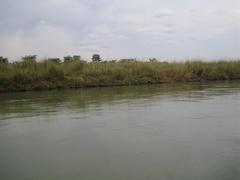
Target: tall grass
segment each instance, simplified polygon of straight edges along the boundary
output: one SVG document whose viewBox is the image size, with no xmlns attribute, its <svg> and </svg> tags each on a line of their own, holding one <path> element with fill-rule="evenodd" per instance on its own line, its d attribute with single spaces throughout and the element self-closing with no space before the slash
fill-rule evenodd
<svg viewBox="0 0 240 180">
<path fill-rule="evenodd" d="M 10 63 L 0 63 L 0 92 L 9 91 L 37 90 L 46 89 L 67 88 L 71 88 L 103 86 L 123 85 L 142 84 L 167 83 L 168 82 L 187 82 L 198 81 L 227 80 L 240 79 L 240 61 L 226 61 L 206 62 L 198 61 L 176 62 L 166 63 L 168 62 L 146 62 L 134 61 L 114 62 L 88 63 L 84 61 L 75 61 L 64 63 L 59 63 L 55 61 L 47 60 L 41 62 L 31 61 L 26 61 Z"/>
</svg>

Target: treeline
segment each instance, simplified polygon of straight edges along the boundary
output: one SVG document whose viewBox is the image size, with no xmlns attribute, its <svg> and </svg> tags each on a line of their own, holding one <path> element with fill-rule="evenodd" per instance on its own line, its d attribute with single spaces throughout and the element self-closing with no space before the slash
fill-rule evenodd
<svg viewBox="0 0 240 180">
<path fill-rule="evenodd" d="M 61 62 L 67 63 L 75 61 L 79 61 L 81 60 L 81 56 L 77 55 L 73 55 L 75 56 L 67 56 L 63 57 L 63 60 L 62 60 L 59 58 L 49 58 L 46 60 L 54 62 L 55 63 L 63 63 Z M 21 60 L 26 62 L 26 61 L 30 62 L 31 61 L 36 61 L 37 59 L 37 55 L 29 55 L 21 57 Z M 101 59 L 99 54 L 93 54 L 92 59 L 93 62 L 101 62 Z M 9 63 L 8 58 L 7 58 L 0 56 L 0 63 L 4 64 Z"/>
<path fill-rule="evenodd" d="M 36 61 L 36 56 L 26 56 L 20 61 L 10 63 L 6 58 L 0 57 L 0 92 L 15 91 L 38 90 L 52 89 L 69 88 L 93 87 L 104 86 L 128 85 L 145 84 L 165 83 L 174 82 L 187 82 L 202 81 L 225 80 L 229 80 L 240 79 L 240 61 L 223 61 L 207 62 L 197 61 L 175 62 L 162 62 L 152 59 L 147 62 L 138 61 L 135 59 L 124 59 L 120 61 L 101 61 L 100 55 L 94 55 L 91 63 L 89 62 L 81 60 L 80 56 L 70 56 L 64 57 L 63 61 L 57 58 L 52 58 L 40 61 Z"/>
</svg>

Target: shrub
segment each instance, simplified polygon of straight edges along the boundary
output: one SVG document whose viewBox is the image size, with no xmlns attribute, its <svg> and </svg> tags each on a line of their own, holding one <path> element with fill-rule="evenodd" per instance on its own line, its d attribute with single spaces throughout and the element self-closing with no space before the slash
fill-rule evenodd
<svg viewBox="0 0 240 180">
<path fill-rule="evenodd" d="M 62 70 L 58 67 L 54 66 L 50 66 L 47 71 L 46 78 L 46 80 L 54 81 L 57 80 L 64 80 L 64 74 Z"/>
</svg>

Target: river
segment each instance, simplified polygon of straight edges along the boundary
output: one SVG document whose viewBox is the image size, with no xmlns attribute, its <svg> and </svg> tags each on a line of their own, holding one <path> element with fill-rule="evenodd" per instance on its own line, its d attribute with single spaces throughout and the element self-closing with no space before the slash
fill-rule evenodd
<svg viewBox="0 0 240 180">
<path fill-rule="evenodd" d="M 95 88 L 72 90 L 27 92 L 0 94 L 0 180 L 7 180 L 240 180 L 240 80 L 230 82 L 198 83 L 119 87 Z"/>
</svg>

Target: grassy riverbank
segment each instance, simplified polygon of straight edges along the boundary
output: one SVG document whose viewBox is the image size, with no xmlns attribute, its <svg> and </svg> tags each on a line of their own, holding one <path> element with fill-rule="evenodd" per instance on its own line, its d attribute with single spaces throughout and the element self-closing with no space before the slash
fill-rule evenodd
<svg viewBox="0 0 240 180">
<path fill-rule="evenodd" d="M 47 60 L 42 62 L 26 61 L 11 63 L 0 63 L 0 92 L 14 91 L 37 90 L 67 88 L 94 87 L 101 86 L 131 85 L 142 84 L 152 84 L 159 83 L 180 82 L 204 81 L 221 80 L 229 80 L 240 79 L 240 61 L 230 61 L 208 62 L 195 61 L 189 62 L 175 62 L 171 63 L 161 62 L 142 62 L 136 61 L 114 62 L 108 62 L 88 63 L 84 61 L 76 61 L 64 63 L 59 63 Z"/>
</svg>

